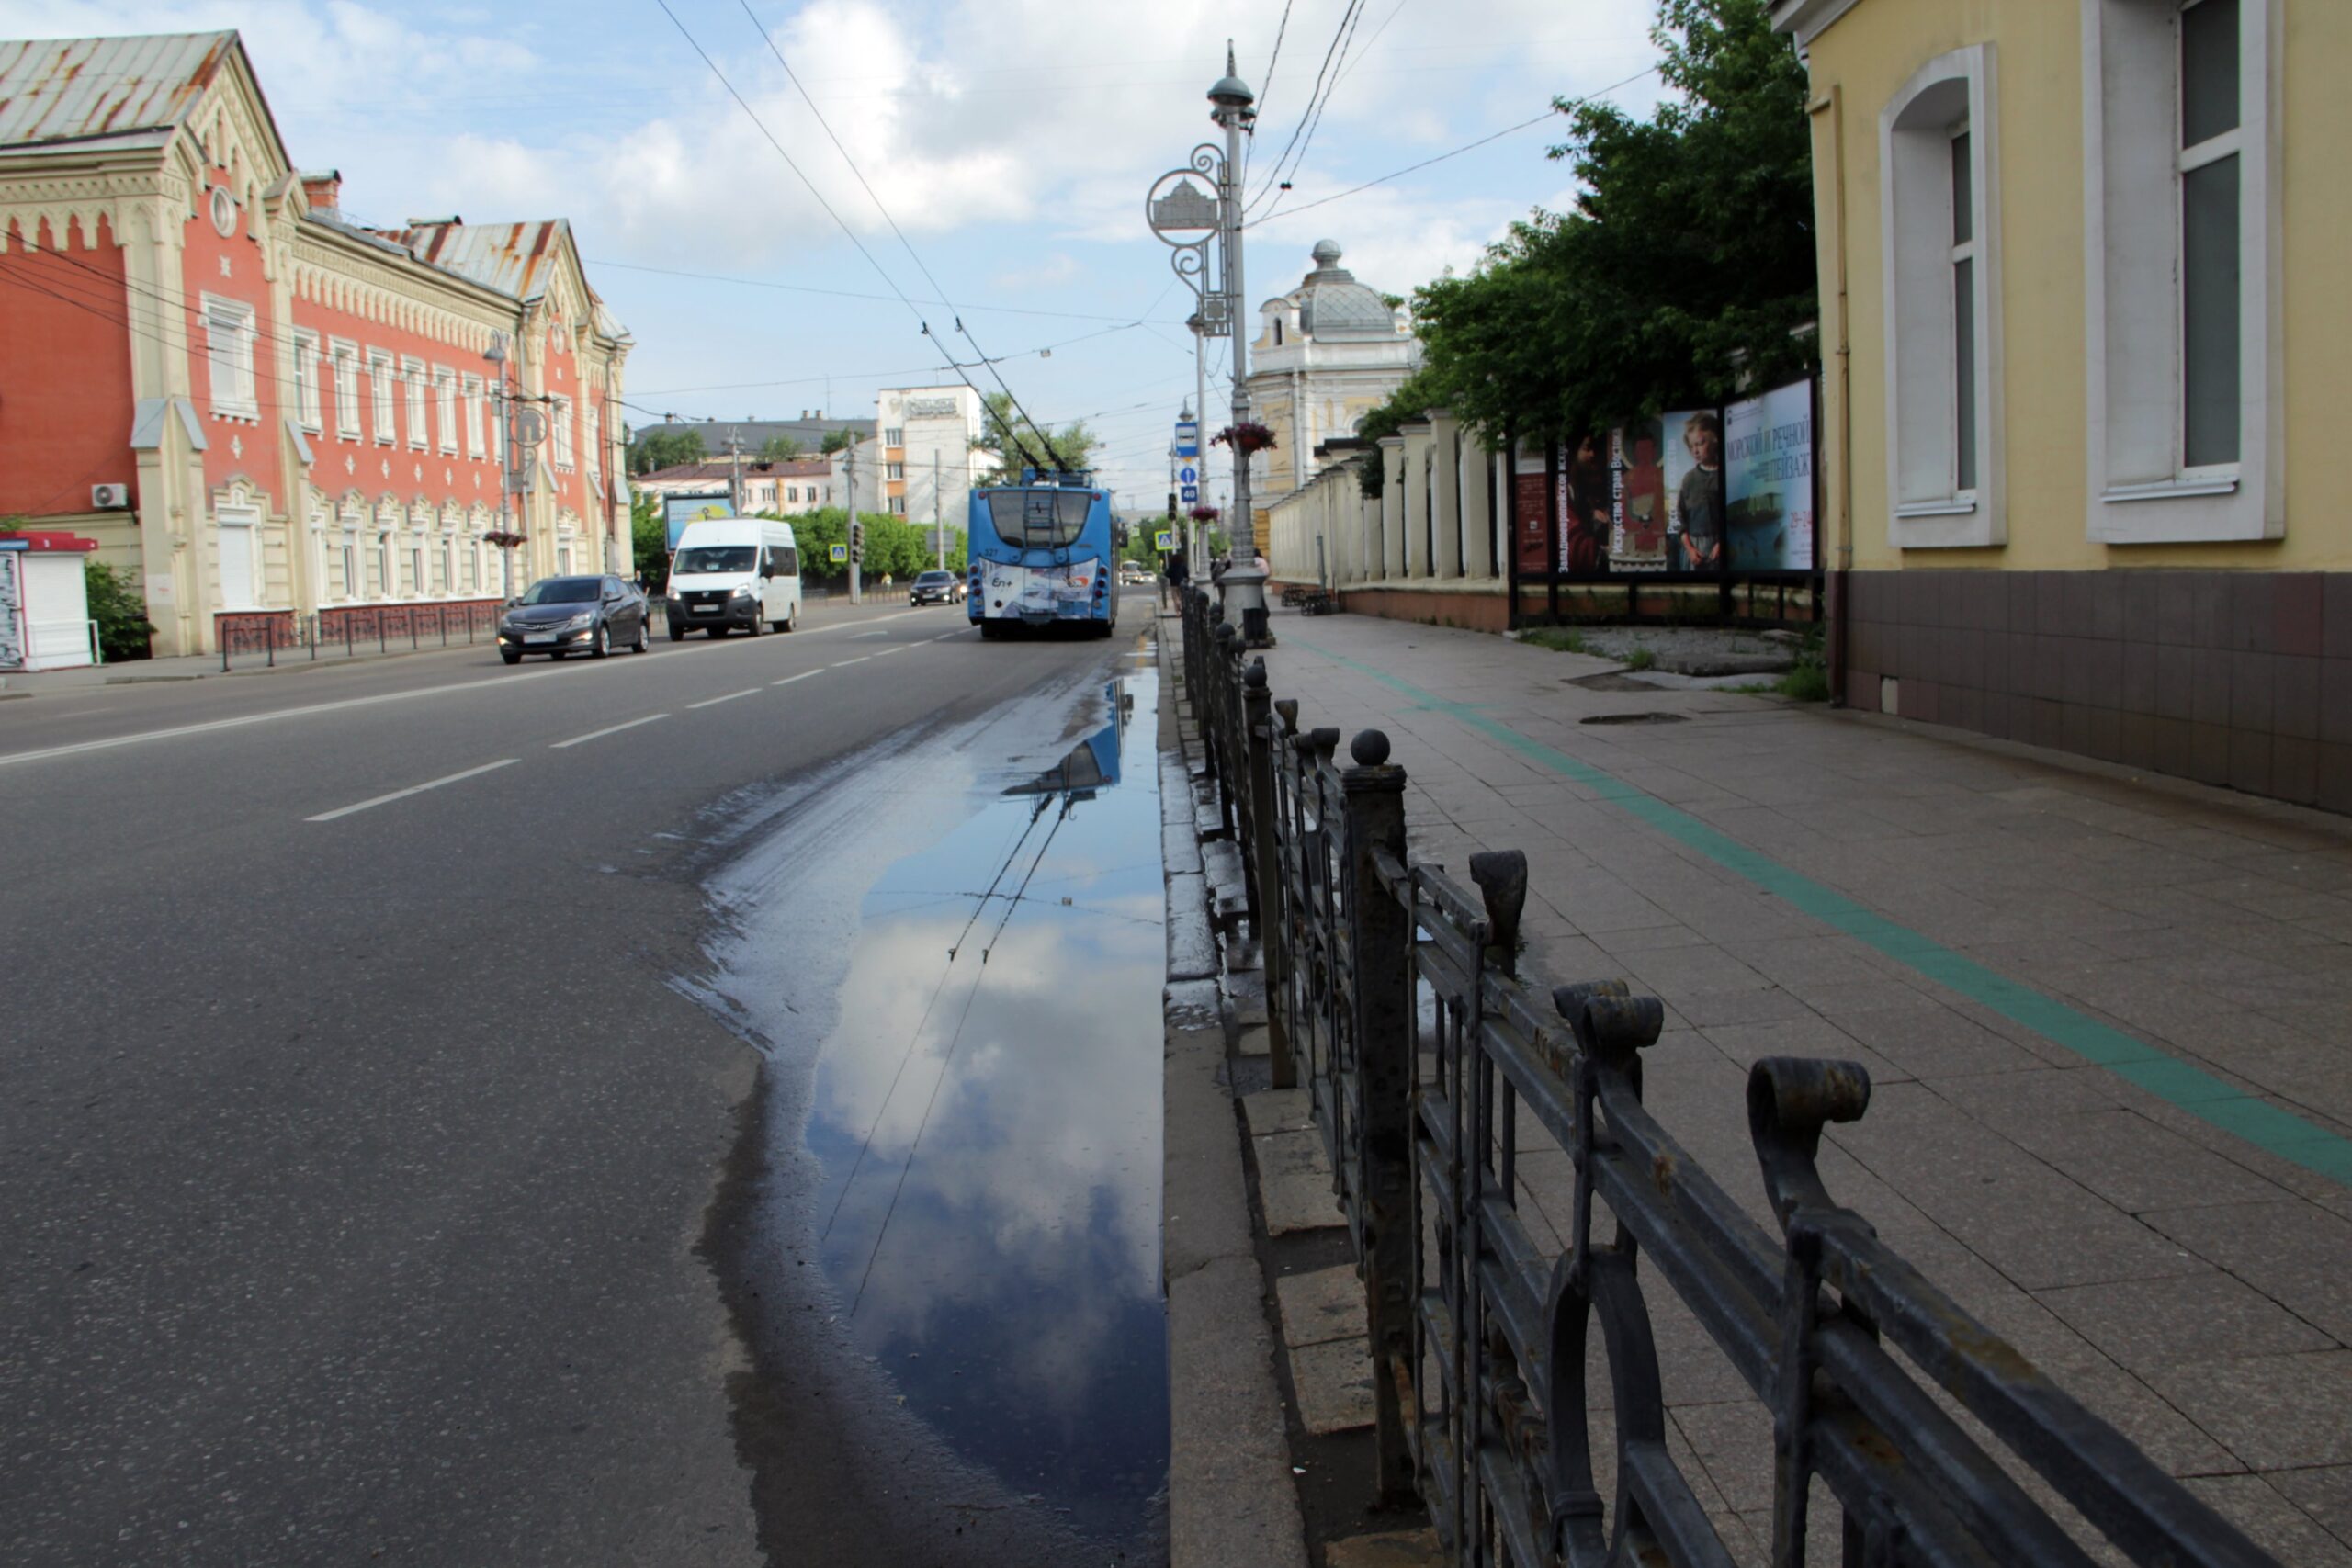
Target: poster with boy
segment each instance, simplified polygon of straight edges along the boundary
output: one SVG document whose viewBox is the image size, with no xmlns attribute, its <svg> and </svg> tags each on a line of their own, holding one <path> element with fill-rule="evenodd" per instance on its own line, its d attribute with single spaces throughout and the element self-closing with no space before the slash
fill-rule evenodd
<svg viewBox="0 0 2352 1568">
<path fill-rule="evenodd" d="M 1671 570 L 1707 573 L 1718 572 L 1724 565 L 1723 421 L 1713 410 L 1702 410 L 1667 414 L 1662 421 L 1666 455 L 1665 478 L 1671 508 L 1668 526 L 1668 552 Z"/>
<path fill-rule="evenodd" d="M 1649 419 L 1617 427 L 1611 434 L 1611 534 L 1610 555 L 1613 570 L 1659 570 L 1669 566 L 1666 551 L 1669 501 L 1665 472 L 1660 462 L 1660 422 Z"/>
<path fill-rule="evenodd" d="M 1814 508 L 1812 389 L 1810 382 L 1797 382 L 1729 406 L 1724 431 L 1728 481 L 1725 516 L 1730 565 L 1738 570 L 1804 570 L 1813 566 Z"/>
</svg>

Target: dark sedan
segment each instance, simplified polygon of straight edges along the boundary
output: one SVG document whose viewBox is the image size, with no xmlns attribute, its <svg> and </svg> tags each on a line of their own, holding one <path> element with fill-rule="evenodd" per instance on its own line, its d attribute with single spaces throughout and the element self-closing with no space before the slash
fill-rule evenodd
<svg viewBox="0 0 2352 1568">
<path fill-rule="evenodd" d="M 921 572 L 910 584 L 910 601 L 911 605 L 918 606 L 928 604 L 954 604 L 961 601 L 966 595 L 965 582 L 959 574 L 944 570 L 933 570 Z"/>
<path fill-rule="evenodd" d="M 527 654 L 545 654 L 559 660 L 576 651 L 602 659 L 616 645 L 639 654 L 648 650 L 648 605 L 643 594 L 616 576 L 571 576 L 539 580 L 503 612 L 496 637 L 503 660 L 512 666 Z"/>
</svg>

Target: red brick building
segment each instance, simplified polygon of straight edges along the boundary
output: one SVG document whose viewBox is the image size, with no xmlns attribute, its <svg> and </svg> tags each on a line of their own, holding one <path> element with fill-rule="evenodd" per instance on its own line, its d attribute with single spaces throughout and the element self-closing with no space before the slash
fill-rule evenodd
<svg viewBox="0 0 2352 1568">
<path fill-rule="evenodd" d="M 159 654 L 209 651 L 238 622 L 372 621 L 390 606 L 487 607 L 537 576 L 570 570 L 631 571 L 619 397 L 629 340 L 589 285 L 564 220 L 472 225 L 453 218 L 376 230 L 342 216 L 339 175 L 297 172 L 237 35 L 228 33 L 0 43 L 0 515 L 90 534 L 143 588 Z M 544 439 L 519 447 L 517 493 L 506 483 L 509 413 Z M 521 534 L 509 562 L 492 539 Z"/>
</svg>

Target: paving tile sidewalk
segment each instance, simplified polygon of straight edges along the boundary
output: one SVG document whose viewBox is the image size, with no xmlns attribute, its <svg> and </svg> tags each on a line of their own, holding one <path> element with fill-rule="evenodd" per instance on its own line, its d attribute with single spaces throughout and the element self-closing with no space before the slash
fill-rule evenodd
<svg viewBox="0 0 2352 1568">
<path fill-rule="evenodd" d="M 1475 849 L 1518 848 L 1529 856 L 1531 972 L 1555 981 L 1620 976 L 1666 1002 L 1668 1030 L 1649 1055 L 1648 1096 L 1669 1129 L 1768 1224 L 1745 1117 L 1746 1069 L 1767 1054 L 1832 1055 L 1867 1065 L 1875 1087 L 1868 1116 L 1832 1133 L 1821 1163 L 1834 1190 L 1913 1261 L 2287 1563 L 2352 1565 L 2352 821 L 1926 728 L 1715 691 L 1590 691 L 1566 682 L 1612 666 L 1485 636 L 1362 617 L 1276 615 L 1272 689 L 1300 703 L 1300 725 L 1385 729 L 1411 782 L 1408 811 L 1413 852 L 1457 869 Z M 1758 1561 L 1770 1514 L 1768 1418 L 1670 1305 L 1658 1306 L 1679 1452 L 1742 1556 Z M 1555 1152 L 1525 1157 L 1523 1208 L 1549 1244 L 1567 1229 L 1567 1162 Z"/>
</svg>

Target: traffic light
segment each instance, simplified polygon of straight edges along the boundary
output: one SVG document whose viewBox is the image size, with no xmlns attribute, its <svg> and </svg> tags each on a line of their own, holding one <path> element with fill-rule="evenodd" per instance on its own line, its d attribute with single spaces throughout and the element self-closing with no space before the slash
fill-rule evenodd
<svg viewBox="0 0 2352 1568">
<path fill-rule="evenodd" d="M 863 565 L 863 554 L 864 531 L 862 523 L 854 519 L 850 525 L 850 548 L 851 558 L 854 562 Z"/>
</svg>

